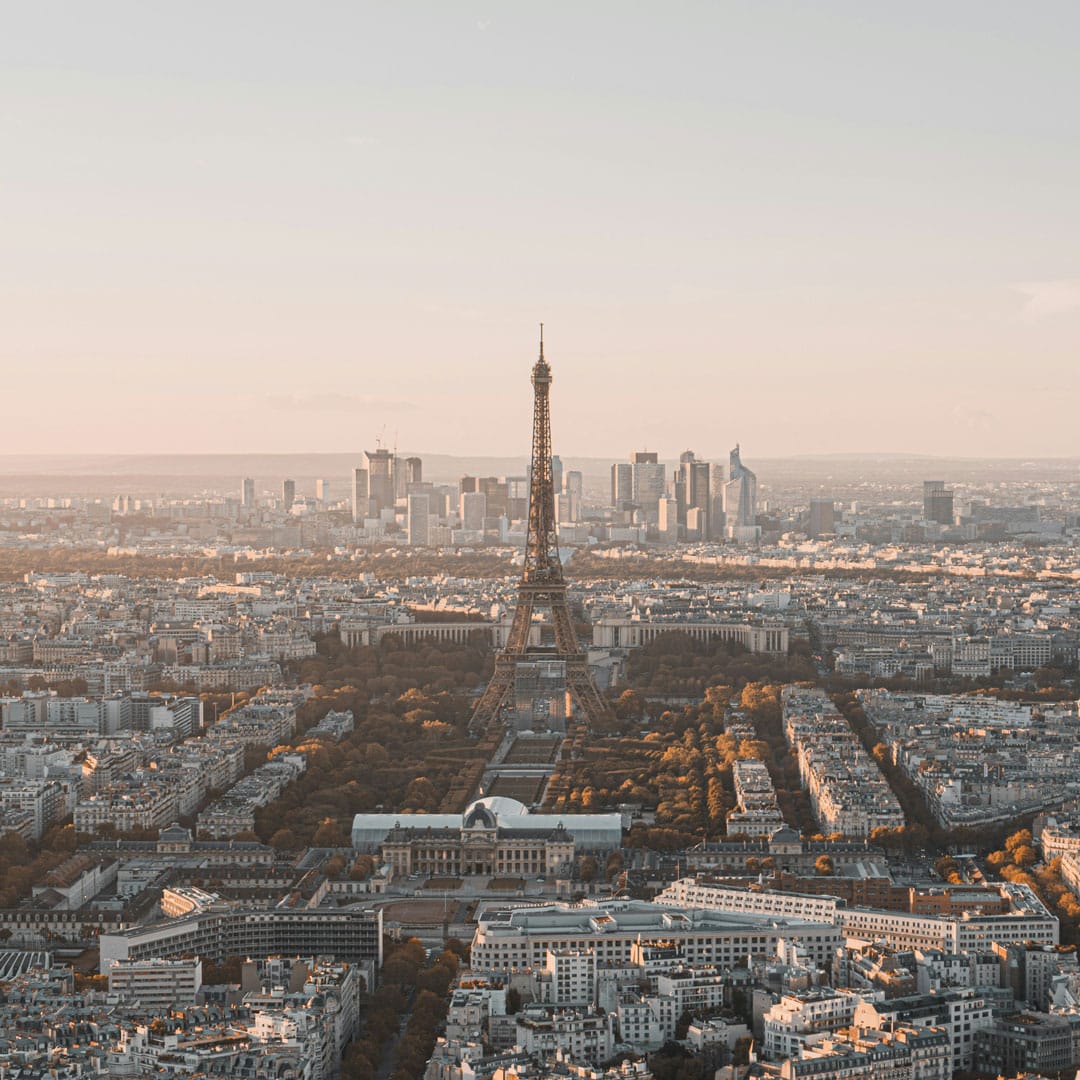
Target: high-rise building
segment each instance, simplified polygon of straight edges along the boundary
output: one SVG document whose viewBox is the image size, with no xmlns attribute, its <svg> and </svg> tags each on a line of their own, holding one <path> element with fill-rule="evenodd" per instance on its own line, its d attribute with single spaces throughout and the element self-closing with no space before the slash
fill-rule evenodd
<svg viewBox="0 0 1080 1080">
<path fill-rule="evenodd" d="M 672 544 L 677 542 L 679 534 L 678 509 L 678 501 L 673 498 L 663 497 L 658 500 L 657 508 L 658 512 L 657 524 L 662 542 Z"/>
<path fill-rule="evenodd" d="M 282 499 L 284 510 L 289 513 L 295 501 L 296 485 L 294 480 L 290 479 L 283 480 L 282 491 Z"/>
<path fill-rule="evenodd" d="M 361 467 L 355 467 L 353 473 L 352 498 L 352 515 L 354 523 L 361 522 L 370 515 L 369 486 L 369 475 L 367 470 Z"/>
<path fill-rule="evenodd" d="M 738 443 L 730 454 L 728 478 L 724 485 L 724 505 L 725 527 L 729 535 L 737 535 L 732 530 L 741 529 L 750 529 L 756 526 L 756 475 L 741 462 L 740 449 Z"/>
<path fill-rule="evenodd" d="M 923 499 L 924 509 L 923 516 L 926 521 L 951 526 L 954 522 L 953 491 L 945 487 L 945 482 L 941 480 L 928 480 L 923 482 Z"/>
<path fill-rule="evenodd" d="M 244 478 L 242 482 L 241 505 L 249 510 L 255 507 L 255 483 L 253 478 Z"/>
<path fill-rule="evenodd" d="M 327 479 L 316 479 L 316 501 L 323 507 L 329 505 L 331 498 L 331 482 Z"/>
<path fill-rule="evenodd" d="M 629 507 L 633 501 L 633 478 L 632 465 L 628 463 L 614 463 L 611 467 L 611 506 L 617 511 L 621 511 Z"/>
<path fill-rule="evenodd" d="M 813 497 L 810 502 L 807 534 L 812 538 L 817 538 L 835 533 L 835 501 L 830 497 Z"/>
<path fill-rule="evenodd" d="M 699 509 L 703 513 L 695 516 L 699 523 L 698 527 L 695 531 L 703 538 L 708 535 L 708 523 L 711 499 L 711 466 L 709 462 L 698 460 L 692 450 L 686 450 L 680 456 L 680 464 L 675 480 L 674 489 L 678 510 L 678 520 L 680 525 L 686 527 L 688 520 L 688 512 L 692 509 Z"/>
<path fill-rule="evenodd" d="M 665 466 L 658 462 L 657 452 L 637 452 L 633 455 L 632 466 L 632 479 L 633 501 L 647 522 L 655 525 L 658 519 L 658 503 L 665 493 Z"/>
<path fill-rule="evenodd" d="M 385 509 L 394 507 L 396 500 L 396 472 L 394 455 L 386 448 L 378 448 L 375 452 L 365 451 L 367 462 L 368 484 L 368 494 L 371 501 L 373 514 L 378 515 Z"/>
<path fill-rule="evenodd" d="M 484 519 L 487 514 L 487 500 L 484 492 L 474 491 L 461 492 L 460 499 L 460 509 L 461 525 L 464 530 L 478 532 L 482 531 L 484 526 Z"/>
<path fill-rule="evenodd" d="M 564 468 L 561 459 L 558 455 L 553 454 L 551 460 L 551 469 L 553 489 L 556 496 L 564 490 Z"/>
<path fill-rule="evenodd" d="M 561 521 L 571 521 L 575 522 L 580 520 L 584 484 L 583 475 L 579 470 L 569 470 L 564 477 L 564 494 L 566 499 L 567 509 L 565 516 L 560 516 Z"/>
<path fill-rule="evenodd" d="M 524 520 L 528 515 L 529 492 L 529 480 L 528 476 L 505 477 L 507 488 L 507 506 L 506 515 L 509 520 Z"/>
<path fill-rule="evenodd" d="M 486 496 L 487 504 L 487 516 L 492 517 L 508 516 L 508 484 L 506 480 L 495 477 L 485 477 L 478 480 L 478 489 Z"/>
<path fill-rule="evenodd" d="M 408 545 L 413 546 L 425 546 L 429 545 L 430 515 L 429 495 L 425 494 L 409 494 L 407 498 L 407 525 Z"/>
<path fill-rule="evenodd" d="M 423 479 L 422 474 L 422 459 L 418 457 L 413 456 L 404 459 L 404 481 L 406 485 L 406 492 L 408 489 L 408 485 L 421 483 Z"/>
</svg>

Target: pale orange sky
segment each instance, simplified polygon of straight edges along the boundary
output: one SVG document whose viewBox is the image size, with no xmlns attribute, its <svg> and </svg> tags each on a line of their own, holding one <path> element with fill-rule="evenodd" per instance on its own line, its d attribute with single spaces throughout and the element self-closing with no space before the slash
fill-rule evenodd
<svg viewBox="0 0 1080 1080">
<path fill-rule="evenodd" d="M 1 452 L 360 451 L 384 431 L 405 447 L 462 454 L 527 452 L 531 363 L 542 318 L 554 374 L 554 435 L 560 453 L 619 457 L 646 445 L 665 454 L 742 443 L 749 457 L 828 451 L 895 451 L 1002 456 L 1076 455 L 1080 375 L 1080 76 L 1075 60 L 1080 10 L 1074 3 L 767 3 L 599 4 L 315 3 L 58 3 L 43 0 L 10 9 L 0 41 L 0 353 L 7 403 Z"/>
</svg>

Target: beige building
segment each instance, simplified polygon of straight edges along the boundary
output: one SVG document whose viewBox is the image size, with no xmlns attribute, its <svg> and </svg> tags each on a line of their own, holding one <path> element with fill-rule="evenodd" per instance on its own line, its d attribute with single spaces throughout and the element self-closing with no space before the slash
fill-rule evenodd
<svg viewBox="0 0 1080 1080">
<path fill-rule="evenodd" d="M 390 830 L 381 846 L 381 858 L 399 874 L 418 874 L 444 876 L 495 875 L 530 876 L 554 875 L 568 870 L 573 866 L 575 846 L 573 837 L 560 822 L 552 830 L 544 832 L 501 826 L 491 809 L 477 802 L 465 817 L 460 828 L 418 828 L 399 824 Z"/>
</svg>

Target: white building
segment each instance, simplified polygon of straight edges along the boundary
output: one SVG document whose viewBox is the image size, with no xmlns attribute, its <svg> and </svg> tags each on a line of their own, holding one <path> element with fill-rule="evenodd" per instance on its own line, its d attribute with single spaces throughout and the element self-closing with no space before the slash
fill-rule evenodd
<svg viewBox="0 0 1080 1080">
<path fill-rule="evenodd" d="M 202 960 L 196 957 L 171 960 L 158 959 L 114 961 L 108 971 L 109 991 L 120 995 L 128 1002 L 137 1002 L 145 1007 L 164 1011 L 173 1008 L 181 1008 L 194 1004 L 202 983 Z"/>
</svg>

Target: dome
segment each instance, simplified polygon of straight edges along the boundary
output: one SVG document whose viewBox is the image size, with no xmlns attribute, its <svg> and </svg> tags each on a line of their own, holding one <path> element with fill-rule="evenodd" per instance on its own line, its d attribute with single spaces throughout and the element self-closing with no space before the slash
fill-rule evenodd
<svg viewBox="0 0 1080 1080">
<path fill-rule="evenodd" d="M 528 808 L 522 803 L 512 798 L 497 796 L 487 796 L 470 804 L 465 813 L 466 818 L 477 806 L 485 808 L 501 819 L 528 814 Z"/>
<path fill-rule="evenodd" d="M 481 828 L 486 829 L 495 829 L 497 825 L 495 815 L 480 802 L 473 804 L 464 816 L 462 828 L 467 829 Z"/>
</svg>

